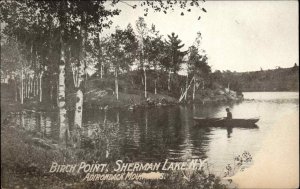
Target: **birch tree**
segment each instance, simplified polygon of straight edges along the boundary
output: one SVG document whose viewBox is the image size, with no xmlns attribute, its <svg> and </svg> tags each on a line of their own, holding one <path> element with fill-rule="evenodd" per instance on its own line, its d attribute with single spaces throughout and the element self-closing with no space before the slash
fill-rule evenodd
<svg viewBox="0 0 300 189">
<path fill-rule="evenodd" d="M 139 68 L 143 70 L 144 76 L 144 97 L 147 98 L 147 73 L 146 71 L 149 66 L 149 63 L 145 61 L 146 59 L 146 55 L 145 48 L 146 50 L 145 43 L 146 37 L 148 33 L 148 29 L 144 19 L 143 17 L 139 17 L 137 21 L 136 22 L 136 26 L 138 34 L 139 48 Z"/>
<path fill-rule="evenodd" d="M 118 101 L 119 98 L 119 91 L 118 80 L 119 72 L 123 72 L 128 71 L 130 67 L 133 63 L 135 61 L 137 48 L 137 41 L 131 25 L 128 25 L 126 29 L 124 30 L 117 28 L 116 29 L 115 33 L 111 34 L 110 39 L 110 41 L 108 47 L 108 52 L 109 59 L 113 67 L 115 79 L 115 94 Z"/>
<path fill-rule="evenodd" d="M 199 83 L 202 79 L 203 84 L 209 73 L 211 73 L 211 69 L 209 65 L 207 63 L 208 58 L 207 58 L 206 54 L 201 54 L 200 50 L 196 47 L 194 46 L 190 46 L 188 52 L 188 58 L 187 63 L 188 69 L 187 71 L 189 75 L 193 75 L 194 80 L 193 87 L 193 91 L 192 96 L 193 100 L 195 100 L 195 96 L 196 90 L 200 84 Z"/>
<path fill-rule="evenodd" d="M 144 39 L 145 46 L 144 50 L 145 58 L 148 63 L 148 69 L 150 68 L 154 69 L 154 71 L 156 75 L 154 81 L 154 93 L 157 94 L 157 84 L 158 78 L 159 76 L 158 71 L 160 67 L 160 62 L 162 58 L 164 55 L 163 51 L 164 47 L 164 43 L 162 39 L 162 37 L 156 29 L 154 24 L 153 26 L 152 24 L 151 28 L 148 33 L 145 40 Z"/>
<path fill-rule="evenodd" d="M 60 139 L 65 142 L 65 138 L 68 134 L 68 128 L 66 120 L 65 98 L 66 96 L 66 65 L 70 57 L 66 56 L 67 52 L 67 47 L 74 41 L 81 46 L 78 59 L 79 63 L 77 67 L 79 75 L 82 75 L 85 65 L 85 43 L 89 40 L 89 36 L 92 38 L 101 32 L 103 28 L 109 27 L 113 22 L 109 19 L 114 16 L 119 15 L 120 11 L 114 7 L 107 8 L 108 4 L 103 1 L 70 1 L 66 0 L 60 1 L 45 1 L 30 0 L 26 1 L 1 1 L 0 4 L 1 9 L 0 14 L 1 23 L 4 22 L 4 26 L 3 33 L 16 39 L 21 44 L 25 46 L 25 56 L 29 55 L 36 60 L 38 56 L 40 61 L 32 61 L 42 66 L 32 69 L 36 72 L 40 69 L 39 81 L 40 89 L 40 102 L 42 99 L 42 85 L 42 77 L 53 75 L 49 80 L 50 97 L 55 87 L 57 89 L 58 97 L 60 135 Z M 138 6 L 143 7 L 145 12 L 144 16 L 147 16 L 149 10 L 166 13 L 173 10 L 176 6 L 183 10 L 181 15 L 190 11 L 187 7 L 196 7 L 200 8 L 205 12 L 207 11 L 202 8 L 200 1 L 194 0 L 190 2 L 186 1 L 149 1 L 151 0 L 130 3 L 118 0 L 107 3 L 113 5 L 120 3 L 126 3 L 134 9 Z M 118 47 L 119 53 L 112 57 L 115 64 L 115 73 L 117 78 L 119 70 L 122 70 L 123 65 L 116 64 L 115 60 L 125 57 L 125 67 L 128 67 L 128 63 L 132 62 L 134 53 L 132 44 Z M 26 96 L 28 96 L 28 86 L 23 78 L 28 74 L 22 71 L 21 82 L 21 87 L 26 87 Z M 77 85 L 78 87 L 83 79 L 78 75 Z M 82 100 L 79 104 L 77 109 L 81 108 L 80 114 L 82 115 Z M 127 38 L 124 40 L 128 42 L 128 36 L 122 34 Z M 124 52 L 131 52 L 123 56 Z M 71 57 L 78 57 L 72 53 Z M 77 90 L 78 96 L 82 96 Z M 78 122 L 79 127 L 83 124 Z M 47 65 L 49 69 L 44 69 Z M 22 95 L 25 90 L 22 89 Z"/>
</svg>

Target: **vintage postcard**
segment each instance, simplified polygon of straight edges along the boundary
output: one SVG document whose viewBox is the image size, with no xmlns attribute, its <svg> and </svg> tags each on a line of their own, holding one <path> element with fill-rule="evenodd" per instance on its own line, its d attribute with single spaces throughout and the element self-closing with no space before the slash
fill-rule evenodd
<svg viewBox="0 0 300 189">
<path fill-rule="evenodd" d="M 0 4 L 1 36 L 1 189 L 145 189 L 176 189 L 195 188 L 199 189 L 242 188 L 299 188 L 299 3 L 295 1 L 216 1 L 194 0 L 74 0 L 48 1 L 32 0 L 19 1 L 3 0 Z"/>
</svg>

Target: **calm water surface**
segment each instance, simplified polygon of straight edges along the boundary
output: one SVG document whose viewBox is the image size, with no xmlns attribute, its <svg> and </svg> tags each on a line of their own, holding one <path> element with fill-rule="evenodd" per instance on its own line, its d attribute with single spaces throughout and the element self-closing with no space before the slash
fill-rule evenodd
<svg viewBox="0 0 300 189">
<path fill-rule="evenodd" d="M 105 136 L 102 143 L 88 151 L 92 157 L 101 159 L 110 158 L 116 160 L 121 157 L 126 160 L 135 161 L 164 161 L 164 159 L 171 159 L 175 161 L 185 160 L 189 158 L 208 158 L 212 171 L 221 173 L 225 171 L 226 164 L 233 163 L 233 159 L 236 155 L 240 155 L 245 151 L 249 151 L 253 156 L 261 148 L 262 141 L 282 114 L 287 111 L 299 111 L 299 93 L 295 92 L 248 92 L 244 93 L 245 101 L 238 103 L 217 105 L 211 104 L 200 104 L 181 106 L 171 106 L 165 107 L 137 109 L 133 111 L 125 110 L 108 110 L 106 113 L 102 110 L 85 110 L 84 115 L 84 135 L 92 141 L 95 134 L 101 130 L 105 130 L 105 123 L 114 123 L 113 127 L 106 131 Z M 39 134 L 39 136 L 58 140 L 59 132 L 57 121 L 57 113 L 53 113 L 35 114 L 31 113 L 18 117 L 17 121 L 21 123 L 27 130 Z M 196 126 L 193 120 L 193 116 L 204 117 L 226 117 L 225 107 L 230 107 L 234 118 L 248 118 L 259 117 L 258 128 L 251 129 L 241 128 L 234 128 L 230 131 L 225 128 L 204 128 L 200 126 Z M 102 154 L 97 151 L 97 147 L 101 148 Z M 68 117 L 72 120 L 72 114 Z"/>
</svg>

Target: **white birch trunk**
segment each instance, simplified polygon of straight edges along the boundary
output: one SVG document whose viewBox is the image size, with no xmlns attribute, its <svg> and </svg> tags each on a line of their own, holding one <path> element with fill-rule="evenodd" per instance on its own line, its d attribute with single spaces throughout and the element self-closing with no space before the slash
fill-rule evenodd
<svg viewBox="0 0 300 189">
<path fill-rule="evenodd" d="M 50 99 L 52 105 L 53 102 L 53 86 L 51 84 L 50 89 Z M 42 93 L 41 90 L 40 92 Z"/>
<path fill-rule="evenodd" d="M 83 107 L 82 109 L 83 103 L 83 91 L 82 93 L 81 89 L 78 89 L 76 93 L 76 104 L 75 111 L 74 124 L 76 128 L 81 128 L 82 126 L 82 113 Z"/>
<path fill-rule="evenodd" d="M 100 77 L 102 80 L 103 76 L 103 63 L 101 63 L 100 70 L 101 68 L 100 73 Z"/>
<path fill-rule="evenodd" d="M 77 77 L 75 77 L 76 81 L 74 81 L 75 83 L 75 87 L 77 88 L 76 97 L 75 113 L 74 117 L 74 121 L 75 129 L 82 128 L 82 122 L 83 102 L 83 93 L 81 89 L 81 84 L 83 81 L 84 75 L 86 74 L 84 68 L 85 68 L 85 64 L 86 52 L 85 48 L 87 36 L 85 28 L 85 22 L 86 16 L 85 13 L 82 17 L 81 34 L 82 38 L 81 43 L 81 47 L 79 56 L 80 64 L 77 68 Z"/>
<path fill-rule="evenodd" d="M 14 78 L 14 82 L 15 96 L 15 100 L 17 103 L 18 99 L 18 85 L 17 80 L 18 79 Z"/>
<path fill-rule="evenodd" d="M 35 80 L 35 96 L 39 95 L 38 94 L 38 90 L 39 84 L 38 85 L 39 81 L 38 75 Z"/>
<path fill-rule="evenodd" d="M 155 94 L 157 94 L 157 82 L 156 78 L 154 82 L 155 86 Z"/>
<path fill-rule="evenodd" d="M 119 96 L 118 85 L 118 72 L 116 67 L 115 69 L 115 91 L 117 100 L 119 100 Z"/>
<path fill-rule="evenodd" d="M 27 79 L 25 74 L 24 79 L 24 99 L 27 99 Z"/>
<path fill-rule="evenodd" d="M 186 79 L 186 84 L 185 89 L 187 89 L 188 85 L 188 73 Z M 187 100 L 187 95 L 185 95 L 185 100 Z"/>
<path fill-rule="evenodd" d="M 79 82 L 77 86 L 76 99 L 75 111 L 74 118 L 74 124 L 76 129 L 78 128 L 82 128 L 82 120 L 83 104 L 83 93 L 81 89 L 80 88 L 80 84 L 82 81 L 82 79 L 79 79 L 78 82 Z M 81 77 L 84 75 L 79 76 Z"/>
<path fill-rule="evenodd" d="M 21 104 L 25 103 L 24 102 L 23 98 L 24 100 L 24 89 L 23 76 L 23 69 L 21 72 L 21 84 L 20 97 Z"/>
<path fill-rule="evenodd" d="M 39 93 L 40 89 L 40 79 L 38 75 L 36 83 L 36 96 L 39 96 L 40 92 Z"/>
<path fill-rule="evenodd" d="M 37 77 L 36 86 L 36 96 L 39 96 L 40 92 L 39 93 L 40 89 L 40 81 L 39 77 Z"/>
<path fill-rule="evenodd" d="M 27 92 L 26 85 L 26 75 L 24 75 L 23 84 L 24 88 L 22 89 L 24 90 L 23 93 L 24 97 L 23 95 L 25 101 Z"/>
<path fill-rule="evenodd" d="M 38 85 L 39 81 L 39 79 L 40 78 L 36 77 L 35 82 L 35 96 L 39 95 L 38 94 L 38 90 L 39 84 Z"/>
<path fill-rule="evenodd" d="M 27 86 L 27 99 L 31 98 L 30 97 L 30 80 L 29 76 L 28 76 L 26 84 Z"/>
<path fill-rule="evenodd" d="M 26 96 L 27 94 L 27 99 L 29 99 L 30 86 L 29 83 L 29 76 L 27 76 L 26 84 L 27 88 L 27 93 Z"/>
<path fill-rule="evenodd" d="M 33 94 L 33 78 L 30 77 L 30 81 L 29 79 L 30 85 L 30 98 Z"/>
<path fill-rule="evenodd" d="M 101 34 L 99 31 L 98 35 L 99 45 L 99 49 L 98 53 L 99 51 L 98 57 L 99 55 L 98 59 L 100 64 L 100 77 L 102 80 L 103 76 L 103 62 L 101 62 L 101 60 L 100 56 L 102 56 L 102 53 L 101 54 L 100 51 L 102 52 L 101 42 Z"/>
<path fill-rule="evenodd" d="M 59 104 L 58 102 L 59 110 L 59 115 L 60 133 L 60 138 L 61 142 L 66 142 L 68 131 L 66 120 L 66 116 L 65 101 L 65 65 L 63 64 L 62 63 L 59 67 L 59 79 L 58 98 Z M 63 57 L 62 57 L 63 59 L 65 58 Z M 64 63 L 64 60 L 63 61 Z"/>
<path fill-rule="evenodd" d="M 147 98 L 147 81 L 146 68 L 144 68 L 144 73 L 145 83 L 144 88 L 145 98 Z"/>
<path fill-rule="evenodd" d="M 34 78 L 30 78 L 31 91 L 31 95 L 29 96 L 34 96 Z"/>
<path fill-rule="evenodd" d="M 35 95 L 35 75 L 32 79 L 32 94 L 34 98 Z"/>
<path fill-rule="evenodd" d="M 23 72 L 23 82 L 22 80 L 23 84 L 23 98 L 25 101 L 26 97 L 26 76 Z"/>
<path fill-rule="evenodd" d="M 41 72 L 39 76 L 39 102 L 42 102 L 42 94 L 43 96 L 42 89 L 42 80 L 43 72 Z"/>
<path fill-rule="evenodd" d="M 116 120 L 118 125 L 120 122 L 119 112 L 118 111 L 116 116 L 118 116 L 116 118 L 118 119 Z"/>
<path fill-rule="evenodd" d="M 193 98 L 193 102 L 195 100 L 195 96 L 196 86 L 196 82 L 194 78 L 193 92 L 193 97 L 192 95 Z"/>
<path fill-rule="evenodd" d="M 64 30 L 64 23 L 61 23 L 60 43 L 61 45 L 59 72 L 58 85 L 58 99 L 59 115 L 59 119 L 60 133 L 59 137 L 62 144 L 66 144 L 69 137 L 69 129 L 67 124 L 66 113 L 66 109 L 65 104 L 66 106 L 65 99 L 65 45 L 63 40 Z"/>
<path fill-rule="evenodd" d="M 188 90 L 190 87 L 194 79 L 194 76 L 191 80 L 189 85 L 188 88 L 187 87 L 184 93 L 183 93 L 179 99 L 179 101 L 180 103 L 185 96 L 186 95 L 187 95 Z"/>
<path fill-rule="evenodd" d="M 28 98 L 30 98 L 31 90 L 31 80 L 29 75 L 28 77 Z"/>
<path fill-rule="evenodd" d="M 103 124 L 105 127 L 107 119 L 107 114 L 105 109 L 104 111 L 104 117 Z"/>
<path fill-rule="evenodd" d="M 170 83 L 171 81 L 171 70 L 169 70 L 168 79 L 168 91 L 172 90 L 171 89 Z"/>
<path fill-rule="evenodd" d="M 30 79 L 31 83 L 31 96 L 34 96 L 34 78 L 32 78 Z"/>
</svg>

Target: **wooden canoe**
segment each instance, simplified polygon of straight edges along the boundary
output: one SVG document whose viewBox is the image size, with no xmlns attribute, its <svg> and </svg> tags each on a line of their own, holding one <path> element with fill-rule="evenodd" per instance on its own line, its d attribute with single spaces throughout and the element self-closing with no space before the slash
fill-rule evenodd
<svg viewBox="0 0 300 189">
<path fill-rule="evenodd" d="M 259 121 L 259 118 L 243 119 L 233 119 L 229 120 L 222 118 L 204 118 L 194 117 L 194 119 L 197 123 L 197 125 L 203 126 L 220 127 L 257 127 L 256 123 Z"/>
</svg>

